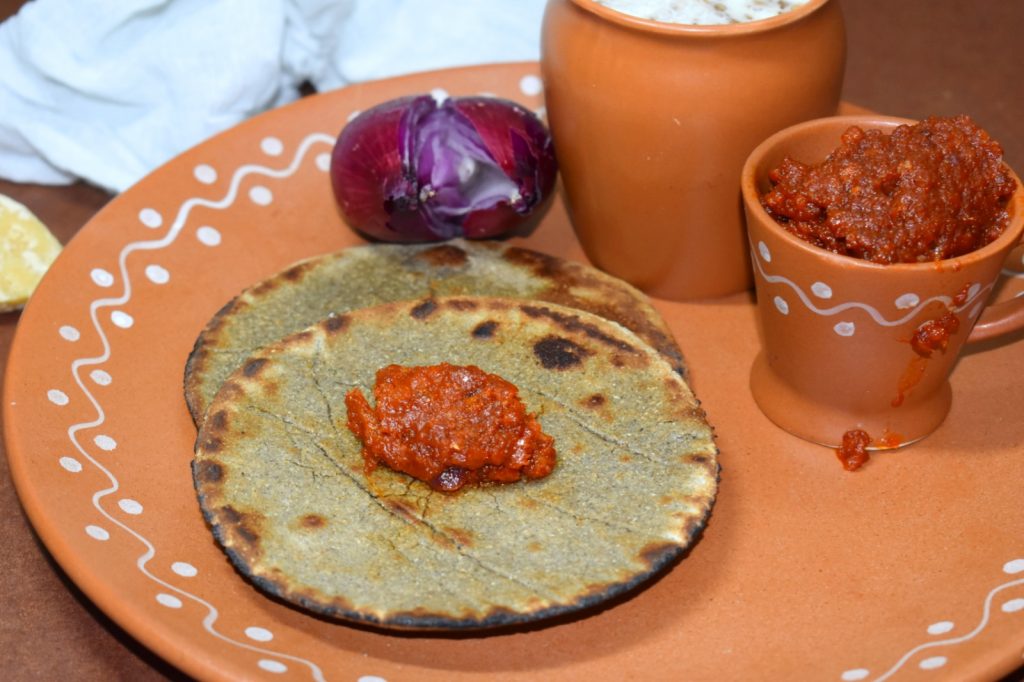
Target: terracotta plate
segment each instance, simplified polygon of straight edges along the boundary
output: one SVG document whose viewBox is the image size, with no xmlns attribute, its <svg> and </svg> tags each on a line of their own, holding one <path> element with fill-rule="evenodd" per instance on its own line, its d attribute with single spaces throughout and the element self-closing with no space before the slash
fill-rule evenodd
<svg viewBox="0 0 1024 682">
<path fill-rule="evenodd" d="M 362 85 L 314 97 L 256 118 L 180 156 L 110 203 L 69 245 L 25 311 L 12 349 L 4 396 L 5 435 L 15 483 L 32 522 L 52 553 L 82 590 L 127 631 L 187 673 L 209 679 L 453 680 L 618 679 L 798 679 L 843 680 L 993 676 L 1020 664 L 1024 629 L 1024 390 L 1022 337 L 971 349 L 955 371 L 953 412 L 937 433 L 906 451 L 878 455 L 860 473 L 844 473 L 832 452 L 792 439 L 760 416 L 747 390 L 747 374 L 758 344 L 752 301 L 747 295 L 701 304 L 656 303 L 676 332 L 710 419 L 717 429 L 724 471 L 719 499 L 704 537 L 672 571 L 643 591 L 600 611 L 538 627 L 484 636 L 437 637 L 387 634 L 317 619 L 268 598 L 237 575 L 204 527 L 188 469 L 195 433 L 182 397 L 182 367 L 199 328 L 231 295 L 294 260 L 357 242 L 335 212 L 325 169 L 334 137 L 350 114 L 391 97 L 439 88 L 452 94 L 497 93 L 539 109 L 541 88 L 535 64 L 514 64 L 439 72 Z M 527 244 L 561 256 L 582 258 L 560 203 L 555 203 Z M 1001 296 L 1024 290 L 1020 249 Z"/>
</svg>

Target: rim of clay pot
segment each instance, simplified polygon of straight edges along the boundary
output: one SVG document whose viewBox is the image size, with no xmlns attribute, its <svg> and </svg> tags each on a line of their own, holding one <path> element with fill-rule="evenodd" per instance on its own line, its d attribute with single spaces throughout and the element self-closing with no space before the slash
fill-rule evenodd
<svg viewBox="0 0 1024 682">
<path fill-rule="evenodd" d="M 962 255 L 938 261 L 882 264 L 836 253 L 814 245 L 789 232 L 769 215 L 760 202 L 760 195 L 757 184 L 757 173 L 765 157 L 791 139 L 807 135 L 811 131 L 826 128 L 838 130 L 833 148 L 839 144 L 839 135 L 849 127 L 854 125 L 865 128 L 883 128 L 891 130 L 900 125 L 913 125 L 919 121 L 899 117 L 876 115 L 845 115 L 820 118 L 800 123 L 783 129 L 768 137 L 751 152 L 744 164 L 741 175 L 741 188 L 745 205 L 760 215 L 770 230 L 800 250 L 817 255 L 845 268 L 912 272 L 923 269 L 934 269 L 939 265 L 944 268 L 956 269 L 1006 247 L 1013 248 L 1024 234 L 1024 187 L 1019 176 L 1007 164 L 1003 163 L 1016 183 L 1016 189 L 1007 204 L 1010 215 L 1010 221 L 999 237 L 984 246 Z"/>
<path fill-rule="evenodd" d="M 632 29 L 669 35 L 712 38 L 721 37 L 731 37 L 768 31 L 798 21 L 815 12 L 828 3 L 837 0 L 809 0 L 806 4 L 769 18 L 753 21 L 728 24 L 708 25 L 676 24 L 637 17 L 618 11 L 592 0 L 569 0 L 581 9 L 592 13 L 610 22 Z"/>
</svg>

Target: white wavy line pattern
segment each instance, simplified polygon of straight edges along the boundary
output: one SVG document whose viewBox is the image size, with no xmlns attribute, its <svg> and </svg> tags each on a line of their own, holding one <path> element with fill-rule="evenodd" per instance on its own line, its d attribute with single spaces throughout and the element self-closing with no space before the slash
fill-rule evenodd
<svg viewBox="0 0 1024 682">
<path fill-rule="evenodd" d="M 242 180 L 252 175 L 281 179 L 293 175 L 301 165 L 310 148 L 317 144 L 333 145 L 336 137 L 323 133 L 312 133 L 302 140 L 291 163 L 281 170 L 253 164 L 242 165 L 234 173 L 228 191 L 222 199 L 214 201 L 192 197 L 182 203 L 171 227 L 162 239 L 131 242 L 119 252 L 118 265 L 125 291 L 118 297 L 97 299 L 90 304 L 90 316 L 92 325 L 102 344 L 103 351 L 99 356 L 75 359 L 70 366 L 75 382 L 97 412 L 96 420 L 74 424 L 68 428 L 68 437 L 78 452 L 109 480 L 110 486 L 94 493 L 92 497 L 93 506 L 110 523 L 132 536 L 145 547 L 145 551 L 136 561 L 137 567 L 142 574 L 162 588 L 202 606 L 208 611 L 203 620 L 203 627 L 210 635 L 230 645 L 272 657 L 267 663 L 273 667 L 278 659 L 308 667 L 312 678 L 318 682 L 324 682 L 324 675 L 320 667 L 310 660 L 236 640 L 218 631 L 215 626 L 220 614 L 215 606 L 202 598 L 164 580 L 150 572 L 147 565 L 156 554 L 156 548 L 151 541 L 104 509 L 102 501 L 121 488 L 116 476 L 91 455 L 78 439 L 79 432 L 98 427 L 106 423 L 106 412 L 84 382 L 81 375 L 83 369 L 106 362 L 110 357 L 110 343 L 98 316 L 99 310 L 124 305 L 132 298 L 132 283 L 127 271 L 127 259 L 133 252 L 164 249 L 174 243 L 187 222 L 190 213 L 197 205 L 221 211 L 229 207 L 237 200 Z"/>
<path fill-rule="evenodd" d="M 982 287 L 976 284 L 971 287 L 967 300 L 959 306 L 954 307 L 952 297 L 943 295 L 933 297 L 919 302 L 902 317 L 890 320 L 873 306 L 862 302 L 847 302 L 828 308 L 819 308 L 797 283 L 781 275 L 771 275 L 766 272 L 761 262 L 768 250 L 766 245 L 762 242 L 756 246 L 751 244 L 752 260 L 757 271 L 766 282 L 772 284 L 782 284 L 790 288 L 810 311 L 821 316 L 834 316 L 847 310 L 856 309 L 863 310 L 880 326 L 898 326 L 904 324 L 912 319 L 931 303 L 939 302 L 957 312 L 964 310 L 974 302 L 983 300 L 994 287 L 994 282 Z M 770 261 L 770 255 L 764 259 Z"/>
<path fill-rule="evenodd" d="M 983 603 L 981 620 L 975 628 L 963 635 L 940 640 L 929 641 L 914 647 L 908 651 L 891 667 L 879 676 L 873 678 L 873 682 L 883 682 L 891 678 L 898 672 L 913 658 L 922 652 L 931 649 L 958 645 L 966 642 L 974 638 L 982 632 L 989 624 L 994 598 L 1001 592 L 1017 586 L 1024 586 L 1024 578 L 1018 578 L 1003 583 L 990 590 Z M 841 680 L 864 680 L 870 675 L 869 671 L 862 669 L 848 670 L 841 676 Z M 1024 559 L 1018 559 L 1007 563 L 1004 567 L 1004 573 L 1017 573 L 1024 572 Z M 943 667 L 947 662 L 944 656 L 921 661 L 921 666 L 925 668 L 936 668 Z"/>
</svg>

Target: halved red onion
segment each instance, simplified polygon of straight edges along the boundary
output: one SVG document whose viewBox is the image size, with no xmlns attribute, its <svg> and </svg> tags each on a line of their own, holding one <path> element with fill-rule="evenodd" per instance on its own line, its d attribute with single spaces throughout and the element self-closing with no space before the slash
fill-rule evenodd
<svg viewBox="0 0 1024 682">
<path fill-rule="evenodd" d="M 558 169 L 549 132 L 535 115 L 514 102 L 492 97 L 447 98 L 440 103 L 429 95 L 394 99 L 362 112 L 345 126 L 337 139 L 332 156 L 330 173 L 334 195 L 349 225 L 365 234 L 381 240 L 406 242 L 442 240 L 456 237 L 487 238 L 504 234 L 522 223 L 552 191 Z"/>
</svg>

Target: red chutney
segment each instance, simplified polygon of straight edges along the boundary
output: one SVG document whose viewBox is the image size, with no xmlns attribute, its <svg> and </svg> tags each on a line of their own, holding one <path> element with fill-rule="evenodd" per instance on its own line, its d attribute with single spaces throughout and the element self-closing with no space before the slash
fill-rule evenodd
<svg viewBox="0 0 1024 682">
<path fill-rule="evenodd" d="M 851 127 L 842 135 L 840 146 L 822 163 L 812 166 L 787 158 L 768 176 L 774 186 L 762 198 L 763 207 L 787 230 L 810 243 L 836 253 L 883 264 L 935 261 L 967 254 L 995 240 L 1009 223 L 1007 204 L 1017 185 L 1002 161 L 1002 148 L 967 116 L 948 118 L 932 117 L 912 126 L 899 126 L 888 136 L 882 131 Z"/>
<path fill-rule="evenodd" d="M 904 440 L 901 435 L 886 430 L 881 437 L 874 439 L 865 431 L 861 429 L 853 429 L 844 433 L 841 445 L 836 450 L 836 454 L 844 469 L 852 472 L 858 469 L 870 459 L 867 447 L 872 446 L 877 449 L 894 449 L 903 444 Z"/>
<path fill-rule="evenodd" d="M 868 433 L 858 428 L 844 433 L 841 445 L 836 450 L 836 454 L 844 469 L 848 471 L 855 471 L 868 461 L 870 457 L 867 450 L 872 440 Z"/>
<path fill-rule="evenodd" d="M 945 353 L 951 335 L 956 333 L 960 326 L 958 317 L 951 311 L 947 310 L 942 316 L 926 322 L 919 326 L 911 340 L 911 346 L 917 355 L 924 358 L 928 358 L 937 350 Z"/>
<path fill-rule="evenodd" d="M 504 483 L 546 477 L 556 465 L 553 438 L 543 433 L 535 416 L 527 413 L 514 385 L 494 374 L 487 373 L 475 366 L 443 364 L 421 367 L 386 366 L 377 372 L 374 390 L 376 408 L 371 408 L 362 392 L 355 388 L 345 396 L 349 428 L 363 443 L 363 454 L 367 474 L 380 463 L 426 482 L 435 490 L 454 491 L 469 483 L 497 482 Z"/>
</svg>

